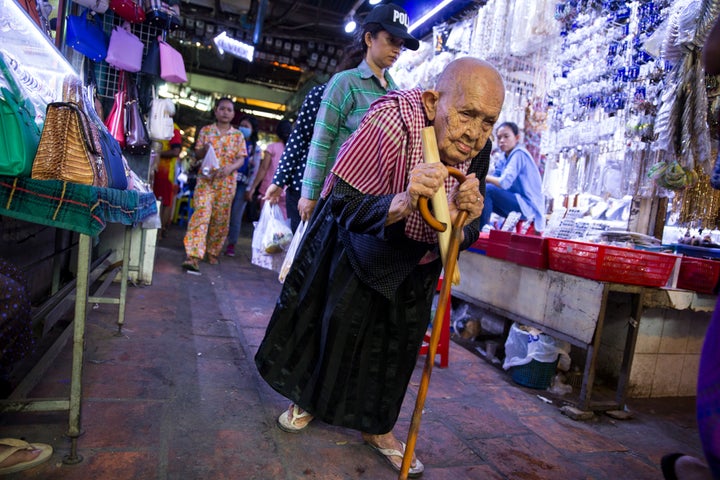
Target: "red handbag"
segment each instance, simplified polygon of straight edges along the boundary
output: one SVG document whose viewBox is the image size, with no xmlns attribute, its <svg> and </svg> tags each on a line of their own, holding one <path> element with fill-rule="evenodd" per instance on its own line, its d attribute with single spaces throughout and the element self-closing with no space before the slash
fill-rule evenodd
<svg viewBox="0 0 720 480">
<path fill-rule="evenodd" d="M 125 132 L 125 109 L 126 93 L 124 77 L 125 73 L 121 73 L 121 78 L 119 90 L 114 96 L 114 103 L 110 112 L 105 120 L 105 124 L 109 132 L 119 143 L 121 148 L 124 148 L 126 143 Z"/>
<path fill-rule="evenodd" d="M 134 23 L 144 23 L 146 16 L 144 9 L 140 4 L 140 0 L 110 0 L 109 7 L 115 14 L 128 21 Z"/>
</svg>

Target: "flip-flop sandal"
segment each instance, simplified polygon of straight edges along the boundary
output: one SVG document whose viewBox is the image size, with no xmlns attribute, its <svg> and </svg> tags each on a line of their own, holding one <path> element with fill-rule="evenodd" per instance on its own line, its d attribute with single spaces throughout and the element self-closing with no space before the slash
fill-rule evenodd
<svg viewBox="0 0 720 480">
<path fill-rule="evenodd" d="M 312 415 L 305 411 L 300 412 L 300 409 L 297 405 L 293 404 L 290 409 L 286 410 L 278 417 L 277 422 L 278 427 L 282 430 L 289 433 L 297 433 L 305 429 L 309 424 L 312 419 Z M 296 424 L 297 420 L 299 420 L 310 416 L 310 420 L 302 426 Z M 291 419 L 289 416 L 291 413 Z"/>
<path fill-rule="evenodd" d="M 388 449 L 377 446 L 369 442 L 366 442 L 370 447 L 381 455 L 395 470 L 399 472 L 401 471 L 402 461 L 406 447 L 405 443 L 401 441 L 402 448 L 402 452 L 395 449 Z M 408 472 L 408 478 L 416 478 L 421 476 L 424 471 L 424 466 L 420 460 L 416 458 L 415 461 L 415 466 L 411 466 Z M 397 464 L 392 460 L 392 457 L 397 457 L 401 460 Z"/>
<path fill-rule="evenodd" d="M 0 475 L 4 475 L 12 473 L 20 472 L 38 465 L 48 460 L 53 452 L 53 447 L 47 444 L 37 443 L 31 444 L 22 440 L 10 438 L 1 438 L 0 445 L 11 447 L 0 454 L 0 464 L 14 454 L 23 450 L 40 450 L 40 454 L 31 460 L 0 468 Z"/>
<path fill-rule="evenodd" d="M 182 268 L 186 270 L 187 270 L 188 273 L 196 274 L 200 274 L 199 268 L 198 261 L 193 259 L 186 259 L 182 264 Z"/>
</svg>

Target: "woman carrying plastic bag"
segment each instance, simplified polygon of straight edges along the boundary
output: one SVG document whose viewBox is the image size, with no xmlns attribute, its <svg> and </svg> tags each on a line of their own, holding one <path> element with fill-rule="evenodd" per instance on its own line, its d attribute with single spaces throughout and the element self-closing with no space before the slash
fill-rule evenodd
<svg viewBox="0 0 720 480">
<path fill-rule="evenodd" d="M 278 204 L 272 204 L 269 202 L 265 202 L 253 234 L 252 249 L 252 263 L 258 266 L 279 272 L 285 257 L 285 252 L 292 240 L 293 234 Z"/>
</svg>

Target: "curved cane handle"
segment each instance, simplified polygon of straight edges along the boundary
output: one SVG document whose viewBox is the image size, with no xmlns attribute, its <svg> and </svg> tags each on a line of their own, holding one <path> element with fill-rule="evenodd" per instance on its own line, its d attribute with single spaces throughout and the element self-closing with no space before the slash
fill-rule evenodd
<svg viewBox="0 0 720 480">
<path fill-rule="evenodd" d="M 437 220 L 429 210 L 428 203 L 429 199 L 423 196 L 418 199 L 418 207 L 422 217 L 429 226 L 435 230 L 443 233 L 447 228 L 446 224 Z M 447 167 L 449 174 L 456 179 L 461 185 L 465 180 L 465 175 L 457 169 L 453 167 Z"/>
</svg>

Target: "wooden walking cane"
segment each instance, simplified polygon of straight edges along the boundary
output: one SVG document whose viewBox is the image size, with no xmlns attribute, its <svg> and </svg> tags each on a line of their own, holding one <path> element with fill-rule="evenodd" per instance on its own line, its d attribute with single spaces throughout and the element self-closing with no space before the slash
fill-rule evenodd
<svg viewBox="0 0 720 480">
<path fill-rule="evenodd" d="M 435 316 L 432 323 L 432 331 L 424 367 L 409 431 L 399 477 L 400 480 L 407 480 L 409 470 L 411 465 L 424 405 L 429 385 L 430 378 L 440 336 L 443 325 L 443 318 L 448 307 L 453 276 L 457 266 L 457 259 L 463 226 L 467 217 L 467 211 L 460 211 L 452 225 L 451 235 L 444 267 L 444 275 Z M 417 205 L 424 220 L 435 230 L 441 232 L 447 230 L 447 224 L 439 221 L 433 217 L 428 208 L 428 201 L 427 197 L 421 197 Z M 423 149 L 426 155 L 432 150 L 437 157 L 438 153 L 434 132 L 431 137 L 423 130 Z M 462 184 L 465 180 L 465 176 L 457 169 L 448 166 L 448 172 Z"/>
<path fill-rule="evenodd" d="M 434 127 L 430 126 L 422 129 L 421 134 L 423 153 L 425 163 L 440 163 L 439 154 L 435 134 Z M 445 188 L 441 188 L 432 196 L 431 201 L 435 218 L 440 222 L 450 224 L 450 217 L 447 196 Z M 443 266 L 447 263 L 450 241 L 452 234 L 452 229 L 445 229 L 438 232 L 438 240 Z M 445 277 L 452 280 L 452 285 L 459 285 L 460 281 L 460 274 L 457 268 L 454 273 L 449 277 L 447 273 Z"/>
</svg>

